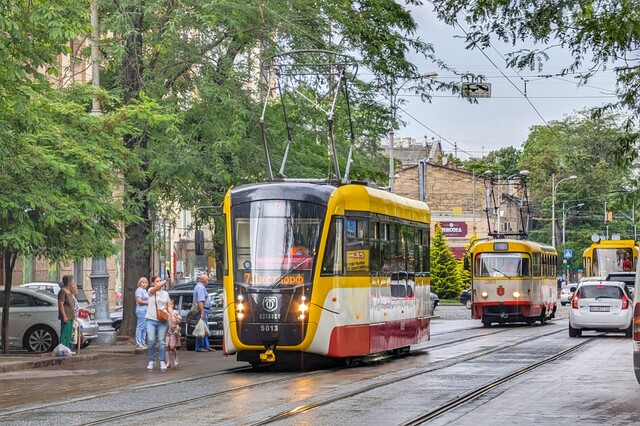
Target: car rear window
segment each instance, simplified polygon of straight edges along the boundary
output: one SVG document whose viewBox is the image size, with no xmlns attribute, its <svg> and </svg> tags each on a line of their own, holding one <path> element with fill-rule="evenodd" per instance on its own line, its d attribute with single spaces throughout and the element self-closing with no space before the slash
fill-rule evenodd
<svg viewBox="0 0 640 426">
<path fill-rule="evenodd" d="M 579 298 L 608 298 L 621 299 L 623 294 L 621 289 L 619 287 L 599 285 L 589 285 L 587 286 L 583 286 L 578 290 L 578 294 Z"/>
</svg>

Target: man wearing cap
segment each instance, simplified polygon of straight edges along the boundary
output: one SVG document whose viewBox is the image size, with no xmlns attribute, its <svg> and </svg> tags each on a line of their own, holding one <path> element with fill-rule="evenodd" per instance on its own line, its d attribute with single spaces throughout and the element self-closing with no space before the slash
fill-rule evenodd
<svg viewBox="0 0 640 426">
<path fill-rule="evenodd" d="M 74 300 L 71 291 L 71 285 L 73 282 L 73 277 L 69 275 L 64 275 L 62 281 L 62 287 L 58 295 L 58 302 L 59 318 L 61 321 L 60 344 L 70 348 L 70 342 L 73 329 L 73 325 L 75 318 Z"/>
</svg>

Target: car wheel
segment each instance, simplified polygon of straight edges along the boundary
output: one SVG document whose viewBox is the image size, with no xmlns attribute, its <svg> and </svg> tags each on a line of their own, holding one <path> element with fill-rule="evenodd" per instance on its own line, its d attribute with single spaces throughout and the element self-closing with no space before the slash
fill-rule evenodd
<svg viewBox="0 0 640 426">
<path fill-rule="evenodd" d="M 472 303 L 470 299 L 468 299 L 465 303 L 465 305 L 467 309 L 471 309 Z"/>
<path fill-rule="evenodd" d="M 569 337 L 581 337 L 582 333 L 583 332 L 579 329 L 576 329 L 571 326 L 571 324 L 569 324 Z"/>
<path fill-rule="evenodd" d="M 195 339 L 191 338 L 186 338 L 185 344 L 187 351 L 194 351 L 195 349 L 196 343 Z"/>
<path fill-rule="evenodd" d="M 83 349 L 87 347 L 91 344 L 91 340 L 86 340 L 82 342 L 81 347 L 82 349 L 83 347 Z"/>
<path fill-rule="evenodd" d="M 43 325 L 37 325 L 27 330 L 23 338 L 23 347 L 30 352 L 43 353 L 52 351 L 58 344 L 58 337 L 54 330 L 47 326 Z"/>
<path fill-rule="evenodd" d="M 121 334 L 120 333 L 121 325 L 122 325 L 122 321 L 117 321 L 113 323 L 112 326 L 114 329 L 117 335 Z"/>
<path fill-rule="evenodd" d="M 568 302 L 561 302 L 562 307 L 563 306 L 566 306 Z"/>
<path fill-rule="evenodd" d="M 633 333 L 633 324 L 631 324 L 625 331 L 625 336 L 628 337 L 632 337 Z"/>
<path fill-rule="evenodd" d="M 483 321 L 482 323 L 484 328 L 490 328 L 491 326 L 491 322 L 487 322 Z"/>
</svg>

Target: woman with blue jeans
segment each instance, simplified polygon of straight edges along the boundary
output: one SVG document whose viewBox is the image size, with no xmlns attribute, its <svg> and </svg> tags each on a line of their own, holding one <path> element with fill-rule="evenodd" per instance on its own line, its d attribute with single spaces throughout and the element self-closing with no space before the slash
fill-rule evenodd
<svg viewBox="0 0 640 426">
<path fill-rule="evenodd" d="M 160 370 L 167 370 L 166 357 L 166 336 L 169 325 L 168 321 L 162 321 L 158 320 L 157 311 L 162 310 L 168 313 L 169 318 L 172 314 L 169 305 L 169 294 L 162 288 L 167 281 L 161 281 L 159 277 L 155 276 L 152 279 L 151 287 L 149 291 L 149 302 L 146 316 L 147 334 L 149 357 L 148 370 L 153 370 L 155 363 L 155 359 L 156 345 L 158 350 L 158 356 L 160 363 Z"/>
<path fill-rule="evenodd" d="M 147 349 L 146 342 L 146 316 L 148 305 L 149 295 L 146 289 L 148 286 L 148 281 L 145 277 L 141 277 L 138 282 L 138 287 L 135 292 L 137 325 L 136 326 L 136 348 L 141 349 Z"/>
</svg>

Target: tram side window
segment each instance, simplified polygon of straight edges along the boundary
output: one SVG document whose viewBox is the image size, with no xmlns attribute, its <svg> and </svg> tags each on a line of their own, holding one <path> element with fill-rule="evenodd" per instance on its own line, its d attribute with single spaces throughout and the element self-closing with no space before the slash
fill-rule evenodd
<svg viewBox="0 0 640 426">
<path fill-rule="evenodd" d="M 347 218 L 346 223 L 346 263 L 348 275 L 369 275 L 370 268 L 369 265 L 370 257 L 369 246 L 369 220 L 362 218 Z"/>
<path fill-rule="evenodd" d="M 343 244 L 344 224 L 342 219 L 336 218 L 331 221 L 323 260 L 322 271 L 322 275 L 344 275 L 343 264 Z"/>
<path fill-rule="evenodd" d="M 371 222 L 370 227 L 370 271 L 372 276 L 379 276 L 382 269 L 381 252 L 382 250 L 380 238 L 380 222 Z"/>
<path fill-rule="evenodd" d="M 534 255 L 533 253 L 533 276 L 536 277 L 540 277 L 541 275 L 541 256 L 539 253 L 535 253 Z"/>
</svg>

